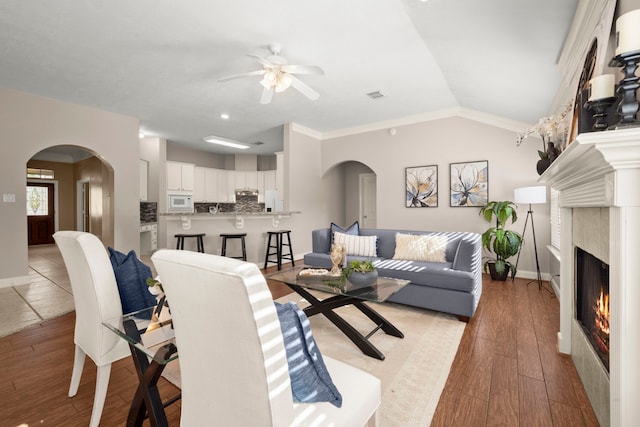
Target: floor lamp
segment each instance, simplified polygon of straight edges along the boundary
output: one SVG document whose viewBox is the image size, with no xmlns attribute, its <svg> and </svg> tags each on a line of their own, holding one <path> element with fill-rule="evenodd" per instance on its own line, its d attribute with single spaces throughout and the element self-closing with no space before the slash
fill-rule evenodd
<svg viewBox="0 0 640 427">
<path fill-rule="evenodd" d="M 536 239 L 535 228 L 534 226 L 532 204 L 542 204 L 546 203 L 546 186 L 533 186 L 529 187 L 516 188 L 514 191 L 514 200 L 516 204 L 521 203 L 525 203 L 529 204 L 529 208 L 527 214 L 522 234 L 523 240 L 525 235 L 529 219 L 531 219 L 531 226 L 533 238 L 535 256 L 537 275 L 537 281 L 540 289 L 542 286 L 542 279 L 540 270 Z M 520 252 L 519 250 L 516 262 L 516 267 L 512 275 L 512 281 L 515 277 L 515 272 L 517 268 L 520 256 Z"/>
</svg>

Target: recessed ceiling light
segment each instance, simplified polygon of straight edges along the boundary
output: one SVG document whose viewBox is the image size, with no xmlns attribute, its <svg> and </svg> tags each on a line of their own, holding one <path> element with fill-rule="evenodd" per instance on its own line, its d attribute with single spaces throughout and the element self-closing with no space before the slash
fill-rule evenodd
<svg viewBox="0 0 640 427">
<path fill-rule="evenodd" d="M 247 145 L 246 145 L 235 142 L 222 139 L 216 136 L 209 136 L 204 138 L 203 139 L 203 140 L 209 143 L 211 143 L 238 149 L 246 149 L 251 148 Z"/>
<path fill-rule="evenodd" d="M 224 120 L 228 120 L 230 118 L 229 114 L 225 113 L 221 113 L 220 116 L 220 118 Z"/>
</svg>

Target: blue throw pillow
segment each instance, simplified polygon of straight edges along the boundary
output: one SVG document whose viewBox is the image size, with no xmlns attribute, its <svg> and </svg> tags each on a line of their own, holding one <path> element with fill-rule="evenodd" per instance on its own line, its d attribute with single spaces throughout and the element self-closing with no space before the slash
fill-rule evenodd
<svg viewBox="0 0 640 427">
<path fill-rule="evenodd" d="M 131 313 L 149 307 L 156 305 L 156 299 L 149 291 L 146 282 L 147 278 L 153 277 L 150 267 L 141 262 L 133 249 L 127 255 L 109 247 L 110 259 L 115 275 L 122 306 L 123 313 Z"/>
<path fill-rule="evenodd" d="M 343 228 L 332 222 L 330 227 L 331 237 L 331 243 L 333 243 L 334 237 L 334 232 L 338 232 L 346 234 L 358 236 L 359 234 L 359 225 L 358 221 L 355 221 L 354 223 L 346 228 Z"/>
<path fill-rule="evenodd" d="M 313 337 L 308 319 L 305 313 L 293 302 L 282 304 L 275 302 L 277 312 L 284 341 L 294 402 L 328 402 L 339 408 L 342 404 L 342 396 L 335 386 L 325 365 L 321 354 Z"/>
</svg>

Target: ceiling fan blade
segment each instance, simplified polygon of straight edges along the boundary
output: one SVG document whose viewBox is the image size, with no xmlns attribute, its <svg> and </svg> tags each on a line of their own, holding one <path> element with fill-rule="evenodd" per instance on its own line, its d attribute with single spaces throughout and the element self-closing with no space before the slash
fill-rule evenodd
<svg viewBox="0 0 640 427">
<path fill-rule="evenodd" d="M 274 66 L 274 64 L 270 62 L 258 55 L 254 54 L 248 54 L 248 56 L 253 58 L 257 60 L 264 66 L 269 68 L 273 68 Z"/>
<path fill-rule="evenodd" d="M 320 97 L 319 93 L 314 90 L 305 83 L 300 80 L 293 75 L 290 75 L 292 79 L 292 86 L 300 92 L 307 97 L 312 100 L 316 100 Z"/>
<path fill-rule="evenodd" d="M 218 82 L 224 82 L 235 79 L 265 74 L 266 70 L 262 69 L 264 70 L 259 70 L 238 74 L 229 76 L 218 79 Z"/>
<path fill-rule="evenodd" d="M 266 86 L 263 90 L 262 95 L 260 101 L 261 104 L 268 104 L 270 103 L 273 96 L 273 92 L 274 92 L 273 88 L 266 88 Z"/>
<path fill-rule="evenodd" d="M 286 64 L 288 65 L 282 65 L 281 68 L 284 71 L 291 74 L 305 74 L 324 75 L 324 70 L 318 66 L 298 65 L 292 65 Z"/>
</svg>

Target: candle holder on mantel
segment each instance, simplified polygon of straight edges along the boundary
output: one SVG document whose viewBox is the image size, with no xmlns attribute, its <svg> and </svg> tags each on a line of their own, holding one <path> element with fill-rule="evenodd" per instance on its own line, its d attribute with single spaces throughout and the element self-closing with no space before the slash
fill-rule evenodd
<svg viewBox="0 0 640 427">
<path fill-rule="evenodd" d="M 608 97 L 604 98 L 592 100 L 585 103 L 585 107 L 592 113 L 594 120 L 592 127 L 593 131 L 601 131 L 606 130 L 608 126 L 607 117 L 607 110 L 613 105 L 616 100 L 616 97 Z"/>
<path fill-rule="evenodd" d="M 615 127 L 618 128 L 637 125 L 636 115 L 639 109 L 640 105 L 637 99 L 636 94 L 637 90 L 640 86 L 638 82 L 640 78 L 635 75 L 640 57 L 640 50 L 624 52 L 617 55 L 610 61 L 609 66 L 617 66 L 622 68 L 624 76 L 619 85 L 618 91 L 622 94 L 618 109 L 620 120 Z"/>
</svg>

